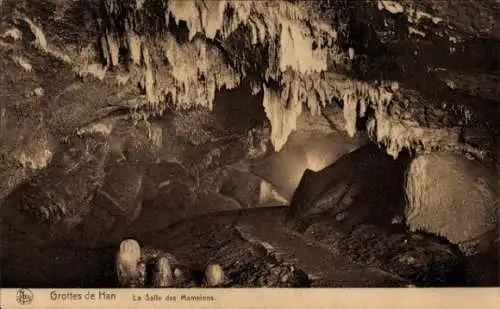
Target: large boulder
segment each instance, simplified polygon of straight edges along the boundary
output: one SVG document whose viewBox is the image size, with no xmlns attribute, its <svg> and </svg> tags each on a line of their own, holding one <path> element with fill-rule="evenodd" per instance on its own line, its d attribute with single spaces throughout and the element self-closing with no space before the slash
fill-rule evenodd
<svg viewBox="0 0 500 309">
<path fill-rule="evenodd" d="M 404 197 L 403 185 L 404 181 L 404 171 L 408 160 L 406 156 L 402 154 L 396 161 L 376 145 L 368 144 L 344 156 L 328 167 L 318 172 L 306 170 L 292 199 L 287 217 L 287 221 L 296 227 L 300 226 L 306 228 L 310 219 L 327 215 L 341 219 L 348 218 L 352 225 L 364 222 L 373 223 L 380 226 L 391 226 L 393 219 L 403 215 Z"/>
<path fill-rule="evenodd" d="M 413 160 L 408 170 L 406 181 L 406 194 L 408 202 L 405 210 L 407 224 L 413 230 L 422 230 L 445 237 L 462 248 L 466 253 L 471 254 L 483 247 L 486 242 L 493 242 L 498 239 L 499 206 L 498 199 L 498 178 L 493 171 L 476 160 L 450 153 L 440 152 L 419 156 Z"/>
</svg>

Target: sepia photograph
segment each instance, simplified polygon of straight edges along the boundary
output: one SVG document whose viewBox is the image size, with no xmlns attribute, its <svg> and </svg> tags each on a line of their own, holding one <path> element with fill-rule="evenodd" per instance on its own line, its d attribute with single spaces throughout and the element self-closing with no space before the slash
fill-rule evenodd
<svg viewBox="0 0 500 309">
<path fill-rule="evenodd" d="M 500 101 L 500 2 L 493 0 L 286 0 L 264 1 L 193 0 L 0 0 L 0 288 L 15 289 L 18 303 L 32 301 L 31 289 L 89 289 L 332 288 L 391 288 L 500 287 L 499 179 Z M 97 289 L 93 297 L 112 300 L 113 294 Z M 83 297 L 51 291 L 50 299 Z"/>
</svg>

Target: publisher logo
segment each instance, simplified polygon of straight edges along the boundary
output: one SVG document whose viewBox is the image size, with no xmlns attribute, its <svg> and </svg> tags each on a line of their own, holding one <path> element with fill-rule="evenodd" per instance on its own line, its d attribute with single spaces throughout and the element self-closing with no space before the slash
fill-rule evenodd
<svg viewBox="0 0 500 309">
<path fill-rule="evenodd" d="M 31 290 L 29 289 L 20 289 L 17 291 L 16 298 L 17 302 L 21 305 L 27 305 L 33 302 L 33 294 Z"/>
</svg>

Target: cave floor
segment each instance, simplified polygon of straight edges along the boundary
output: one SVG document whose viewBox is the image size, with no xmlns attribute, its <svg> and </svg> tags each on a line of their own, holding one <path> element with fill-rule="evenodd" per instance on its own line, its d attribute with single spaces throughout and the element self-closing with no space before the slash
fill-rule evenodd
<svg viewBox="0 0 500 309">
<path fill-rule="evenodd" d="M 158 226 L 153 230 L 132 225 L 123 228 L 121 237 L 133 237 L 139 240 L 141 246 L 161 249 L 174 255 L 179 262 L 195 269 L 209 263 L 217 263 L 227 270 L 227 279 L 226 286 L 239 287 L 277 286 L 282 287 L 318 286 L 339 287 L 384 286 L 401 286 L 406 284 L 404 280 L 380 270 L 345 261 L 340 254 L 319 243 L 291 231 L 282 224 L 288 207 L 272 207 L 223 212 L 209 214 L 187 220 L 168 226 Z M 12 215 L 4 215 L 2 222 L 2 286 L 59 287 L 112 287 L 116 285 L 113 262 L 120 239 L 105 238 L 99 243 L 86 247 L 85 243 L 76 239 L 77 235 L 67 235 L 65 240 L 59 239 L 58 244 L 43 237 L 44 231 L 34 225 L 27 228 L 30 223 Z"/>
</svg>

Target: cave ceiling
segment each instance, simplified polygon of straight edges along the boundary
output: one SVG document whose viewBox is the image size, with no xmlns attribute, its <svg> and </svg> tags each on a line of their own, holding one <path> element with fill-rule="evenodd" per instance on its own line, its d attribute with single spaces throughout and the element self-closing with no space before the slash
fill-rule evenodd
<svg viewBox="0 0 500 309">
<path fill-rule="evenodd" d="M 402 149 L 421 152 L 445 149 L 466 154 L 487 162 L 495 161 L 498 135 L 498 54 L 500 33 L 498 1 L 461 1 L 459 6 L 452 1 L 235 1 L 97 0 L 75 1 L 53 0 L 13 1 L 1 1 L 0 47 L 2 67 L 1 82 L 0 137 L 4 163 L 14 161 L 22 165 L 29 153 L 44 149 L 38 161 L 51 158 L 51 145 L 89 127 L 103 131 L 114 119 L 126 117 L 145 120 L 159 115 L 196 108 L 214 110 L 214 101 L 218 93 L 245 86 L 260 99 L 270 126 L 270 139 L 276 151 L 282 149 L 292 131 L 297 130 L 297 119 L 304 113 L 323 116 L 341 127 L 351 138 L 361 129 L 395 158 Z M 38 141 L 29 149 L 19 150 L 14 141 Z M 32 166 L 43 166 L 45 162 L 31 162 Z M 359 119 L 365 119 L 365 126 L 357 125 Z"/>
</svg>

